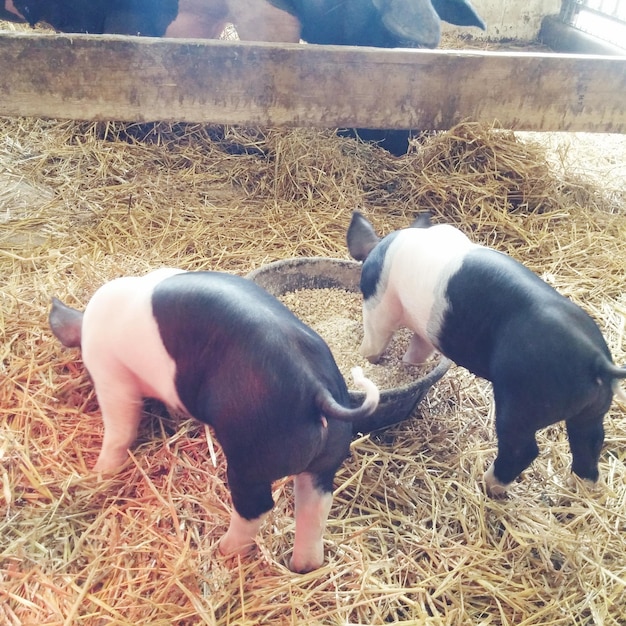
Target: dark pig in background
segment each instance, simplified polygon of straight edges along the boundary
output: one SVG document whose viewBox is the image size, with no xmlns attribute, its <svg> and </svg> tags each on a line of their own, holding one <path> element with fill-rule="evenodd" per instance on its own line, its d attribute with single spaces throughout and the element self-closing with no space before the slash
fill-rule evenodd
<svg viewBox="0 0 626 626">
<path fill-rule="evenodd" d="M 434 48 L 439 44 L 442 20 L 458 25 L 473 26 L 484 29 L 485 25 L 468 0 L 269 0 L 272 4 L 295 15 L 301 24 L 301 38 L 310 43 L 320 44 L 386 47 L 419 47 Z"/>
<path fill-rule="evenodd" d="M 391 47 L 435 47 L 439 44 L 441 20 L 464 26 L 473 26 L 484 29 L 485 25 L 468 0 L 268 0 L 162 0 L 4 0 L 2 17 L 17 20 L 24 19 L 32 25 L 44 21 L 60 32 L 103 34 L 138 34 L 148 36 L 163 36 L 217 38 L 228 23 L 234 24 L 241 39 L 251 41 L 296 41 L 301 38 L 310 43 L 321 44 Z M 293 18 L 297 18 L 300 33 L 295 34 Z"/>
<path fill-rule="evenodd" d="M 297 17 L 302 27 L 301 38 L 309 43 L 322 44 L 369 46 L 389 48 L 404 47 L 434 48 L 439 44 L 441 33 L 441 20 L 460 26 L 476 27 L 484 30 L 486 25 L 468 0 L 270 0 L 273 4 L 290 12 Z M 407 129 L 384 129 L 360 128 L 340 130 L 341 136 L 358 137 L 363 141 L 374 142 L 394 155 L 401 156 L 408 151 L 411 131 Z M 384 96 L 381 92 L 381 106 L 385 107 Z"/>
<path fill-rule="evenodd" d="M 248 279 L 217 272 L 187 272 L 166 267 L 143 276 L 114 279 L 97 290 L 82 313 L 54 299 L 49 320 L 53 333 L 67 347 L 81 346 L 84 363 L 92 378 L 105 425 L 103 443 L 94 471 L 115 471 L 128 459 L 128 449 L 136 438 L 143 397 L 153 397 L 211 426 L 226 456 L 228 481 L 234 505 L 230 525 L 219 546 L 223 554 L 245 554 L 250 548 L 267 512 L 273 507 L 271 482 L 294 474 L 296 533 L 290 568 L 301 573 L 323 565 L 322 534 L 331 505 L 334 475 L 349 452 L 353 421 L 371 414 L 378 404 L 378 388 L 355 367 L 355 382 L 367 392 L 362 406 L 351 409 L 347 386 L 325 342 L 273 296 Z"/>
<path fill-rule="evenodd" d="M 361 354 L 376 363 L 396 329 L 407 326 L 414 334 L 403 360 L 420 364 L 436 349 L 473 373 L 492 382 L 496 410 L 497 458 L 483 476 L 489 493 L 501 496 L 509 484 L 537 457 L 536 431 L 564 419 L 573 460 L 572 471 L 579 477 L 595 483 L 599 477 L 598 462 L 604 439 L 603 420 L 615 392 L 624 397 L 616 382 L 626 377 L 626 369 L 615 366 L 599 328 L 589 315 L 510 256 L 471 242 L 461 231 L 449 225 L 430 225 L 429 217 L 421 216 L 411 228 L 399 230 L 379 239 L 367 218 L 355 211 L 347 233 L 347 242 L 352 257 L 363 262 L 361 280 L 364 332 Z"/>
<path fill-rule="evenodd" d="M 101 34 L 105 33 L 114 34 L 154 36 L 163 36 L 168 26 L 178 15 L 178 0 L 11 0 L 5 0 L 5 9 L 25 19 L 32 26 L 43 21 L 59 32 Z"/>
</svg>

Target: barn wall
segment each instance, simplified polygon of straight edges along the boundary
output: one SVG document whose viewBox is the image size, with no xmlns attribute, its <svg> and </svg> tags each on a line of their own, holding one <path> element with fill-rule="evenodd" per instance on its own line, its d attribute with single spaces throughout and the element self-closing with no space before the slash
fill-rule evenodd
<svg viewBox="0 0 626 626">
<path fill-rule="evenodd" d="M 541 24 L 542 18 L 547 15 L 558 14 L 561 6 L 561 0 L 508 0 L 504 2 L 500 0 L 472 0 L 473 5 L 487 24 L 486 32 L 475 28 L 459 28 L 446 25 L 443 31 L 450 32 L 457 32 L 461 34 L 471 34 L 476 38 L 483 38 L 495 40 L 512 38 L 517 40 L 532 41 L 536 40 Z"/>
</svg>

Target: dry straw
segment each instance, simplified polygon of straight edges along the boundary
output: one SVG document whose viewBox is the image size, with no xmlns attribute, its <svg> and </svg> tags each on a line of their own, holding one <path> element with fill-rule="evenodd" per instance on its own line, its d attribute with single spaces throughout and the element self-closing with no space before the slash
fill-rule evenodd
<svg viewBox="0 0 626 626">
<path fill-rule="evenodd" d="M 245 273 L 266 262 L 290 256 L 319 255 L 346 257 L 345 232 L 353 208 L 364 210 L 382 232 L 407 225 L 419 210 L 432 210 L 436 221 L 456 224 L 475 239 L 513 254 L 591 312 L 601 325 L 617 362 L 625 363 L 626 216 L 623 189 L 593 186 L 548 157 L 545 147 L 514 133 L 467 124 L 416 140 L 406 158 L 394 158 L 377 148 L 314 130 L 262 131 L 183 125 L 84 124 L 46 120 L 0 119 L 0 464 L 0 622 L 7 625 L 384 624 L 618 625 L 626 622 L 626 413 L 615 403 L 606 419 L 606 445 L 600 462 L 604 485 L 595 493 L 565 485 L 571 459 L 561 426 L 540 433 L 541 455 L 504 500 L 491 500 L 482 493 L 480 476 L 496 452 L 490 386 L 456 367 L 430 392 L 415 418 L 389 430 L 357 438 L 336 482 L 336 497 L 325 539 L 326 565 L 301 577 L 286 570 L 294 532 L 290 480 L 275 484 L 276 508 L 261 531 L 257 554 L 239 562 L 225 561 L 216 554 L 216 541 L 227 526 L 230 504 L 220 448 L 213 466 L 206 429 L 150 403 L 132 459 L 117 477 L 99 481 L 88 473 L 100 447 L 102 432 L 98 407 L 78 352 L 60 348 L 47 328 L 46 313 L 52 294 L 80 308 L 103 281 L 165 265 Z M 625 163 L 623 142 L 616 163 Z"/>
</svg>

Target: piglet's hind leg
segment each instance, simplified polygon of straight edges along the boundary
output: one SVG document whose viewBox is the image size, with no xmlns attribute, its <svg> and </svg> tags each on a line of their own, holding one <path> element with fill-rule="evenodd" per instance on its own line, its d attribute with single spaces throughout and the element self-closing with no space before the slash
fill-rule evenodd
<svg viewBox="0 0 626 626">
<path fill-rule="evenodd" d="M 538 456 L 539 452 L 535 437 L 535 431 L 527 426 L 523 420 L 528 420 L 528 416 L 519 412 L 513 412 L 499 406 L 496 398 L 496 429 L 498 440 L 498 453 L 494 462 L 484 475 L 485 485 L 489 494 L 493 496 L 498 496 L 502 495 L 510 483 L 518 477 L 532 462 Z"/>
<path fill-rule="evenodd" d="M 142 396 L 132 381 L 107 381 L 95 381 L 96 391 L 104 425 L 104 436 L 101 450 L 93 471 L 103 472 L 114 471 L 120 468 L 128 458 L 128 450 L 136 438 L 142 410 Z"/>
<path fill-rule="evenodd" d="M 599 477 L 598 464 L 604 439 L 604 431 L 602 417 L 591 420 L 567 420 L 566 425 L 569 444 L 572 455 L 572 472 L 583 479 L 595 483 Z"/>
<path fill-rule="evenodd" d="M 321 567 L 324 560 L 323 535 L 332 503 L 332 493 L 323 491 L 320 487 L 316 485 L 314 476 L 308 473 L 304 473 L 295 476 L 294 482 L 295 496 L 295 513 L 296 533 L 293 554 L 290 563 L 290 570 L 301 573 L 308 572 Z"/>
<path fill-rule="evenodd" d="M 229 528 L 219 543 L 219 551 L 226 556 L 238 554 L 243 556 L 251 551 L 255 545 L 255 538 L 267 514 L 272 508 L 274 504 L 271 489 L 271 483 L 251 483 L 240 476 L 247 476 L 247 471 L 239 472 L 227 459 L 228 465 L 227 473 L 229 486 L 233 502 L 233 508 Z"/>
</svg>

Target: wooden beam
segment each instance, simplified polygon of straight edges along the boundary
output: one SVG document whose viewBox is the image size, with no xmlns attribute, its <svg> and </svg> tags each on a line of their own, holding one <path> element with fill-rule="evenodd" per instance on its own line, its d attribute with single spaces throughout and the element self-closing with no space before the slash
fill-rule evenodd
<svg viewBox="0 0 626 626">
<path fill-rule="evenodd" d="M 472 51 L 385 49 L 287 44 L 280 45 L 219 41 L 157 39 L 119 36 L 3 33 L 0 39 L 0 115 L 100 120 L 209 122 L 239 125 L 445 129 L 467 119 L 488 123 L 499 122 L 503 127 L 522 130 L 612 132 L 626 133 L 626 57 Z"/>
</svg>

